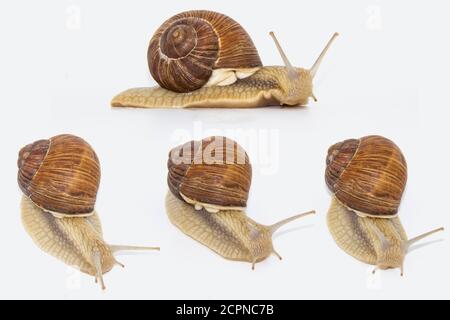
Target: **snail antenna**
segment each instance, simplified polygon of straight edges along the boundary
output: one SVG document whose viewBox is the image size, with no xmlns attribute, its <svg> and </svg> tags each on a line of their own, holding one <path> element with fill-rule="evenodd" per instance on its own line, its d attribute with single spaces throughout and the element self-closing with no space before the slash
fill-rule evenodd
<svg viewBox="0 0 450 320">
<path fill-rule="evenodd" d="M 101 261 L 101 256 L 99 252 L 94 252 L 92 256 L 93 262 L 96 272 L 95 280 L 97 284 L 98 279 L 99 280 L 102 290 L 104 290 L 106 289 L 105 284 L 103 278 L 103 273 Z"/>
<path fill-rule="evenodd" d="M 314 64 L 310 69 L 309 71 L 310 71 L 311 78 L 315 79 L 314 78 L 320 65 L 321 64 L 324 57 L 331 46 L 331 45 L 339 34 L 337 32 L 333 34 L 333 35 L 319 56 Z"/>
<path fill-rule="evenodd" d="M 125 265 L 117 260 L 115 258 L 114 261 L 115 259 L 115 264 L 123 268 L 125 268 Z"/>
<path fill-rule="evenodd" d="M 293 221 L 306 216 L 315 214 L 316 212 L 313 210 L 305 213 L 299 214 L 286 219 L 280 221 L 268 227 L 271 233 L 271 234 L 275 233 L 278 229 L 287 224 Z"/>
<path fill-rule="evenodd" d="M 407 247 L 409 247 L 416 243 L 417 242 L 425 238 L 438 232 L 444 231 L 444 228 L 442 227 L 431 231 L 418 236 L 407 241 Z"/>
<path fill-rule="evenodd" d="M 270 32 L 269 34 L 272 38 L 275 43 L 275 44 L 284 63 L 288 72 L 289 77 L 293 79 L 297 78 L 297 74 L 296 70 L 292 65 L 286 55 L 280 44 L 277 39 L 274 33 L 275 32 Z"/>
<path fill-rule="evenodd" d="M 279 253 L 275 250 L 273 249 L 272 253 L 273 251 L 273 253 L 279 260 L 283 260 L 283 259 Z"/>
</svg>

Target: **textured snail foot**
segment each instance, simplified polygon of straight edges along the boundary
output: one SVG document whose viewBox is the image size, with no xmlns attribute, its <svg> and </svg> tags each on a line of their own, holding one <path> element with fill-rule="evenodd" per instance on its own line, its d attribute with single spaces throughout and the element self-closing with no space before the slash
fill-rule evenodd
<svg viewBox="0 0 450 320">
<path fill-rule="evenodd" d="M 146 108 L 182 108 L 183 106 L 181 103 L 179 94 L 159 87 L 143 87 L 141 88 L 132 88 L 122 92 L 117 95 L 112 99 L 111 104 L 112 107 Z"/>
<path fill-rule="evenodd" d="M 242 85 L 241 80 L 234 84 L 226 86 L 205 87 L 189 93 L 177 93 L 159 87 L 145 88 L 134 88 L 123 92 L 112 99 L 111 106 L 115 107 L 146 108 L 161 108 L 163 109 L 172 108 L 253 108 L 269 106 L 279 106 L 281 103 L 274 99 L 271 91 L 263 91 L 256 87 L 251 87 L 247 85 Z"/>
<path fill-rule="evenodd" d="M 328 211 L 327 220 L 328 227 L 333 238 L 338 246 L 349 255 L 364 263 L 372 265 L 376 265 L 377 261 L 376 253 L 371 239 L 365 231 L 360 217 L 347 209 L 338 202 L 334 196 Z"/>
<path fill-rule="evenodd" d="M 367 217 L 362 217 L 346 208 L 334 197 L 328 213 L 328 226 L 333 237 L 338 246 L 348 254 L 360 261 L 375 266 L 373 273 L 379 270 L 383 270 L 395 268 L 400 268 L 403 275 L 403 261 L 407 251 L 405 246 L 407 237 L 405 232 L 398 218 L 384 219 L 379 219 Z"/>
<path fill-rule="evenodd" d="M 265 259 L 267 257 L 256 257 L 250 248 L 247 218 L 241 211 L 221 211 L 218 213 L 210 213 L 204 210 L 195 210 L 195 208 L 174 196 L 171 192 L 168 192 L 166 199 L 166 210 L 170 221 L 185 234 L 214 251 L 225 259 L 236 261 L 251 262 L 253 267 L 256 263 Z"/>
<path fill-rule="evenodd" d="M 222 210 L 217 213 L 210 213 L 205 210 L 197 210 L 191 205 L 177 198 L 169 191 L 166 197 L 166 210 L 170 221 L 184 233 L 212 250 L 223 257 L 229 260 L 251 262 L 253 271 L 255 268 L 255 264 L 264 260 L 273 254 L 281 260 L 281 256 L 273 247 L 272 236 L 278 229 L 291 222 L 298 219 L 315 213 L 315 211 L 311 211 L 293 216 L 282 220 L 270 226 L 261 225 L 250 218 L 242 211 L 226 210 Z"/>
<path fill-rule="evenodd" d="M 67 230 L 64 225 L 66 219 L 59 219 L 37 207 L 28 197 L 23 196 L 21 205 L 22 219 L 22 223 L 26 231 L 38 247 L 43 251 L 60 260 L 70 266 L 74 266 L 82 272 L 92 275 L 96 273 L 82 255 L 82 253 L 74 241 L 68 237 Z M 100 220 L 97 214 L 88 218 L 72 218 L 73 220 L 80 219 L 87 219 L 99 235 L 102 233 Z"/>
<path fill-rule="evenodd" d="M 145 88 L 135 88 L 125 91 L 114 97 L 111 103 L 112 107 L 158 108 L 255 108 L 259 107 L 287 105 L 293 106 L 307 103 L 307 99 L 289 98 L 280 88 L 278 83 L 275 79 L 278 77 L 284 77 L 284 68 L 274 67 L 265 67 L 249 77 L 241 79 L 230 85 L 220 86 L 203 87 L 197 90 L 186 93 L 179 93 L 167 90 L 159 87 Z"/>
</svg>

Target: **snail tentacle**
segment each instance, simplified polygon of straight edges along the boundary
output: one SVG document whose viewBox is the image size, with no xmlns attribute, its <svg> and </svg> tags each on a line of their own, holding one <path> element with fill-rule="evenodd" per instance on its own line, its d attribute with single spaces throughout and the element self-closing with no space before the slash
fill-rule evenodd
<svg viewBox="0 0 450 320">
<path fill-rule="evenodd" d="M 268 227 L 270 230 L 272 234 L 276 232 L 279 229 L 289 223 L 307 216 L 316 214 L 317 213 L 313 210 L 306 212 L 301 214 L 295 215 L 286 219 L 280 221 Z"/>
<path fill-rule="evenodd" d="M 106 290 L 106 287 L 104 282 L 103 275 L 102 260 L 101 255 L 99 251 L 97 251 L 93 253 L 92 258 L 96 272 L 95 276 L 96 280 L 99 279 L 102 290 Z"/>
<path fill-rule="evenodd" d="M 408 248 L 425 238 L 426 238 L 436 233 L 441 232 L 445 230 L 444 227 L 440 227 L 440 228 L 435 229 L 413 238 L 409 240 L 408 239 L 407 246 Z"/>
<path fill-rule="evenodd" d="M 319 68 L 323 60 L 323 59 L 330 48 L 332 44 L 339 34 L 340 33 L 335 32 L 317 59 L 313 65 L 309 70 L 312 78 L 314 79 Z"/>
</svg>

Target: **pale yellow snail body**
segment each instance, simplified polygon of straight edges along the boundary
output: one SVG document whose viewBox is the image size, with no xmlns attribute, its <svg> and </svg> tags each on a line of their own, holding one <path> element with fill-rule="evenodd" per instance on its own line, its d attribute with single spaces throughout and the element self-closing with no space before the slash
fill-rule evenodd
<svg viewBox="0 0 450 320">
<path fill-rule="evenodd" d="M 327 219 L 329 229 L 335 241 L 340 248 L 353 257 L 363 262 L 374 266 L 378 269 L 400 268 L 403 276 L 404 260 L 411 246 L 418 241 L 430 235 L 443 230 L 439 228 L 409 240 L 398 216 L 398 210 L 407 180 L 407 168 L 406 161 L 399 147 L 390 140 L 380 136 L 367 136 L 359 139 L 351 139 L 337 143 L 330 147 L 328 151 L 325 177 L 327 185 L 333 194 L 332 200 Z"/>
<path fill-rule="evenodd" d="M 291 217 L 269 226 L 259 224 L 247 216 L 245 212 L 252 175 L 251 166 L 246 152 L 233 140 L 223 137 L 212 137 L 201 140 L 189 142 L 173 149 L 170 153 L 168 163 L 168 184 L 170 190 L 166 197 L 166 211 L 171 222 L 184 233 L 212 250 L 223 257 L 230 260 L 250 262 L 254 268 L 255 264 L 274 254 L 279 257 L 272 244 L 272 236 L 274 232 L 287 223 L 307 215 L 313 214 L 313 211 Z"/>
<path fill-rule="evenodd" d="M 153 247 L 144 247 L 109 245 L 103 239 L 103 234 L 100 220 L 94 208 L 100 181 L 100 164 L 96 154 L 90 145 L 81 138 L 71 135 L 61 135 L 45 140 L 39 140 L 22 148 L 19 154 L 18 167 L 18 184 L 24 195 L 21 204 L 22 222 L 26 231 L 40 249 L 67 264 L 76 268 L 85 273 L 95 277 L 104 290 L 103 274 L 107 273 L 116 265 L 124 266 L 115 259 L 114 254 L 119 251 L 134 250 L 147 250 L 160 249 Z"/>
<path fill-rule="evenodd" d="M 161 108 L 250 108 L 274 105 L 292 106 L 307 105 L 309 98 L 315 99 L 313 92 L 313 80 L 323 58 L 338 33 L 335 33 L 311 69 L 293 67 L 283 51 L 274 34 L 270 32 L 286 66 L 263 66 L 253 42 L 242 26 L 232 19 L 220 13 L 208 11 L 189 11 L 178 14 L 167 20 L 156 32 L 150 42 L 148 53 L 148 62 L 151 74 L 160 86 L 151 88 L 132 88 L 121 93 L 112 100 L 112 106 L 117 107 Z"/>
</svg>

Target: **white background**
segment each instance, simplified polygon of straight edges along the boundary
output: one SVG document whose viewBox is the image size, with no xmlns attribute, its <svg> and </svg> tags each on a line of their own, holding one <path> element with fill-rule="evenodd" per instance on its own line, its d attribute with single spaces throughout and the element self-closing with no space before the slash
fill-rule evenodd
<svg viewBox="0 0 450 320">
<path fill-rule="evenodd" d="M 295 1 L 159 1 L 71 1 L 50 1 L 2 1 L 0 8 L 1 153 L 0 162 L 0 298 L 68 298 L 220 299 L 407 298 L 450 298 L 450 244 L 447 231 L 424 242 L 433 242 L 407 255 L 404 278 L 395 270 L 369 275 L 372 268 L 358 262 L 337 248 L 326 228 L 326 212 L 331 198 L 324 181 L 326 148 L 337 141 L 378 133 L 392 139 L 402 148 L 409 165 L 409 179 L 399 215 L 409 235 L 413 236 L 439 226 L 450 227 L 450 211 L 448 207 L 449 155 L 449 69 L 448 20 L 449 4 L 445 1 Z M 274 30 L 294 65 L 310 67 L 332 33 L 338 30 L 341 34 L 327 56 L 315 82 L 315 93 L 320 101 L 305 108 L 242 110 L 112 110 L 108 103 L 116 93 L 133 86 L 154 85 L 146 65 L 147 44 L 154 31 L 167 18 L 186 9 L 208 9 L 226 13 L 241 23 L 252 37 L 266 66 L 282 64 L 268 33 Z M 21 226 L 19 208 L 21 193 L 16 183 L 18 150 L 25 144 L 61 133 L 72 133 L 87 139 L 97 152 L 102 163 L 102 179 L 97 205 L 105 229 L 105 239 L 111 243 L 161 245 L 162 252 L 122 256 L 126 269 L 117 268 L 105 276 L 107 291 L 102 293 L 91 277 L 81 275 L 38 249 Z M 170 224 L 165 214 L 166 162 L 170 148 L 180 143 L 182 134 L 198 138 L 217 132 L 237 139 L 239 131 L 259 136 L 258 143 L 240 142 L 247 148 L 254 166 L 254 175 L 248 210 L 249 216 L 262 223 L 270 223 L 297 212 L 316 208 L 318 215 L 292 224 L 277 235 L 273 243 L 285 259 L 280 262 L 273 256 L 257 266 L 253 273 L 249 264 L 227 261 L 190 239 Z"/>
</svg>

